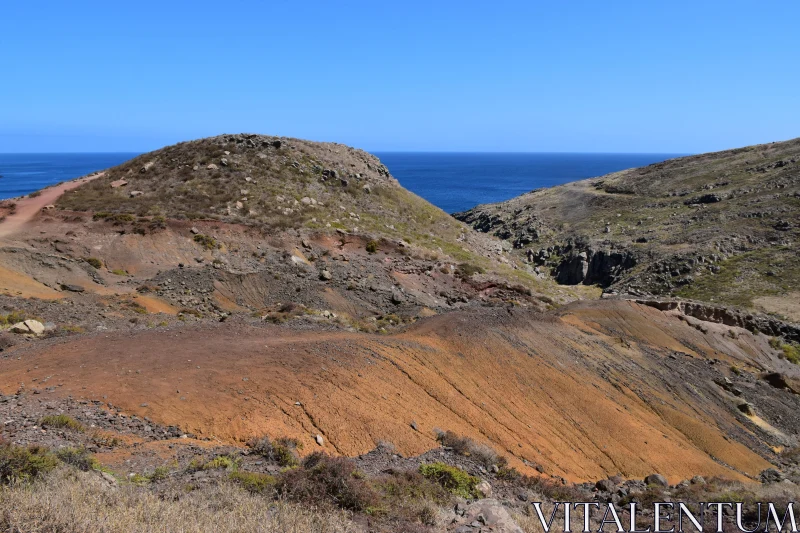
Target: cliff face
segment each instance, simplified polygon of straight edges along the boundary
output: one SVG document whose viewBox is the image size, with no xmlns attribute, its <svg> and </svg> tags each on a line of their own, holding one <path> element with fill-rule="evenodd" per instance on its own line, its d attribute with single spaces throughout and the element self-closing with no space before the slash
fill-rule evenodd
<svg viewBox="0 0 800 533">
<path fill-rule="evenodd" d="M 509 241 L 530 266 L 551 274 L 562 284 L 598 284 L 609 292 L 677 296 L 780 313 L 790 320 L 800 321 L 800 311 L 789 303 L 797 300 L 800 269 L 796 250 L 800 229 L 800 139 L 682 158 L 547 189 L 534 191 L 503 203 L 480 206 L 455 216 L 476 229 Z"/>
</svg>

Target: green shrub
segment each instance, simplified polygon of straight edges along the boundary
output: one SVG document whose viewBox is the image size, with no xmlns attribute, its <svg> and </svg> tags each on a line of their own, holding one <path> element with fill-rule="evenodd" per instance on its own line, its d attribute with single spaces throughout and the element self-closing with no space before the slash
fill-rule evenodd
<svg viewBox="0 0 800 533">
<path fill-rule="evenodd" d="M 212 250 L 218 247 L 218 243 L 213 237 L 200 234 L 194 235 L 194 241 L 202 246 L 208 250 Z"/>
<path fill-rule="evenodd" d="M 64 463 L 75 467 L 83 471 L 88 471 L 96 469 L 98 466 L 96 459 L 83 447 L 77 448 L 65 448 L 59 449 L 56 453 L 57 458 Z"/>
<path fill-rule="evenodd" d="M 94 268 L 97 269 L 101 269 L 103 265 L 102 261 L 100 259 L 92 257 L 88 257 L 90 258 L 85 258 L 84 261 Z"/>
<path fill-rule="evenodd" d="M 480 480 L 476 477 L 470 475 L 466 472 L 456 467 L 439 462 L 430 464 L 422 464 L 419 469 L 420 474 L 427 479 L 434 481 L 453 494 L 466 498 L 475 498 L 479 496 L 476 490 L 476 487 Z"/>
<path fill-rule="evenodd" d="M 169 476 L 170 472 L 169 467 L 165 466 L 160 466 L 155 468 L 153 472 L 146 477 L 151 481 L 159 481 L 165 479 Z"/>
<path fill-rule="evenodd" d="M 270 493 L 274 491 L 277 481 L 275 477 L 268 474 L 257 473 L 253 472 L 232 472 L 228 477 L 233 481 L 239 484 L 248 491 L 255 493 Z"/>
<path fill-rule="evenodd" d="M 46 428 L 61 429 L 68 429 L 76 431 L 84 431 L 84 426 L 78 421 L 66 414 L 61 414 L 59 415 L 48 415 L 44 417 L 39 421 L 39 425 Z"/>
<path fill-rule="evenodd" d="M 11 444 L 0 444 L 0 485 L 31 480 L 56 468 L 58 464 L 58 459 L 47 448 L 39 446 L 22 447 Z"/>
<path fill-rule="evenodd" d="M 221 469 L 234 470 L 234 471 L 238 468 L 239 460 L 228 455 L 220 455 L 211 460 L 206 462 L 201 458 L 196 458 L 191 461 L 188 466 L 188 471 L 195 471 Z"/>
<path fill-rule="evenodd" d="M 370 241 L 366 243 L 366 247 L 365 248 L 368 253 L 373 254 L 377 252 L 378 248 L 378 242 L 374 240 L 370 240 Z"/>
</svg>

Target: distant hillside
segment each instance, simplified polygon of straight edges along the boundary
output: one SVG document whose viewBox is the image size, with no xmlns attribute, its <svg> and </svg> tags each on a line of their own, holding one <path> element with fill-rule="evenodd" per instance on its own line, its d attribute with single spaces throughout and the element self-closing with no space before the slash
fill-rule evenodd
<svg viewBox="0 0 800 533">
<path fill-rule="evenodd" d="M 679 296 L 764 310 L 800 321 L 800 263 L 797 246 L 800 235 L 800 139 L 681 158 L 542 190 L 536 190 L 503 203 L 480 206 L 454 216 L 480 230 L 507 240 L 532 266 L 550 273 L 562 284 L 598 284 L 610 292 Z"/>
</svg>

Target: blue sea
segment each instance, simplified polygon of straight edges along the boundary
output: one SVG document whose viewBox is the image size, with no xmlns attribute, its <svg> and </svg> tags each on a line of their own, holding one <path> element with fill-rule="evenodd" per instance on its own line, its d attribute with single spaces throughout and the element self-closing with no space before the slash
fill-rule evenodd
<svg viewBox="0 0 800 533">
<path fill-rule="evenodd" d="M 503 201 L 537 188 L 553 186 L 629 168 L 643 166 L 681 155 L 677 154 L 591 154 L 569 153 L 411 153 L 387 152 L 376 154 L 402 185 L 449 213 L 466 210 L 479 204 Z M 44 187 L 117 165 L 137 155 L 132 153 L 8 154 L 0 154 L 0 199 L 22 196 Z"/>
</svg>

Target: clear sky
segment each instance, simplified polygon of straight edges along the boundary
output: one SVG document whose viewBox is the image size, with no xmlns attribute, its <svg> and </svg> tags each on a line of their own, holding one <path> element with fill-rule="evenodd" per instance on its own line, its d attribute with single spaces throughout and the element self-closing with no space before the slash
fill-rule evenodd
<svg viewBox="0 0 800 533">
<path fill-rule="evenodd" d="M 701 1 L 415 1 L 234 1 L 23 1 L 4 2 L 0 14 L 0 152 L 41 151 L 145 151 L 183 140 L 223 133 L 253 132 L 341 142 L 374 151 L 525 151 L 692 153 L 800 137 L 800 1 L 705 0 Z"/>
</svg>

